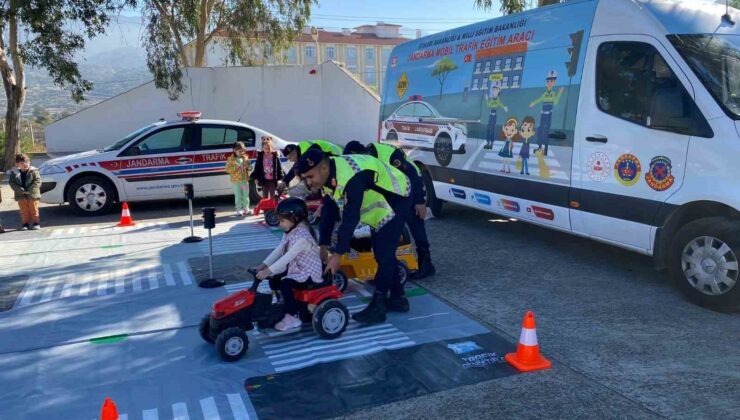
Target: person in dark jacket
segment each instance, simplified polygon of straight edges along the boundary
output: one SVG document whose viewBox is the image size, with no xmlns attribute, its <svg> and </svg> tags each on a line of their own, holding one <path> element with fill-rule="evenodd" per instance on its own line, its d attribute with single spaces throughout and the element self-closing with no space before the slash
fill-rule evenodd
<svg viewBox="0 0 740 420">
<path fill-rule="evenodd" d="M 19 206 L 23 226 L 20 230 L 36 230 L 40 229 L 39 209 L 39 202 L 41 198 L 41 194 L 40 189 L 42 180 L 38 170 L 31 166 L 30 160 L 27 155 L 20 154 L 15 157 L 16 169 L 12 171 L 9 181 L 9 185 L 14 192 L 14 197 Z"/>
<path fill-rule="evenodd" d="M 263 198 L 277 198 L 277 182 L 282 179 L 284 175 L 279 156 L 277 151 L 275 151 L 271 137 L 262 137 L 262 150 L 257 155 L 255 166 L 252 176 L 261 187 Z"/>
</svg>

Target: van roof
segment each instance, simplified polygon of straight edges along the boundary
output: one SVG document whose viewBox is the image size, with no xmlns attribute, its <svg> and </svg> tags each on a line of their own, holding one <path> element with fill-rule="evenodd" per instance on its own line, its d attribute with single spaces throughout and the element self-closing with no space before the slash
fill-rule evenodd
<svg viewBox="0 0 740 420">
<path fill-rule="evenodd" d="M 726 11 L 725 0 L 637 0 L 638 5 L 642 5 L 663 27 L 667 34 L 692 34 L 707 33 L 730 34 L 740 34 L 740 23 L 731 25 L 721 20 Z M 740 11 L 731 7 L 729 13 L 735 22 L 740 20 Z"/>
</svg>

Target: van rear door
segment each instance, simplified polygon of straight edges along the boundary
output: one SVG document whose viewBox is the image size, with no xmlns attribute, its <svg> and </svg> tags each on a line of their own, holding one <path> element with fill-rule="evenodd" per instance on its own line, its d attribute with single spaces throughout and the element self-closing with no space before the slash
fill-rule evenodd
<svg viewBox="0 0 740 420">
<path fill-rule="evenodd" d="M 580 102 L 575 154 L 580 157 L 580 162 L 573 165 L 574 179 L 581 182 L 573 191 L 571 206 L 579 209 L 572 212 L 573 228 L 586 234 L 647 252 L 652 250 L 652 227 L 662 225 L 667 211 L 661 211 L 662 204 L 682 185 L 689 141 L 692 135 L 711 136 L 711 129 L 693 101 L 693 88 L 669 53 L 654 37 L 628 35 L 595 37 L 590 39 Z"/>
</svg>

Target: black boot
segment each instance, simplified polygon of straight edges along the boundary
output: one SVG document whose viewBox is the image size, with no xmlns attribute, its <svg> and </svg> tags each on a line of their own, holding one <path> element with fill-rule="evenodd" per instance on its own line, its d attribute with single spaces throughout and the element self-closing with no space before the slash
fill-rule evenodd
<svg viewBox="0 0 740 420">
<path fill-rule="evenodd" d="M 382 323 L 386 321 L 386 307 L 384 294 L 375 293 L 372 299 L 366 308 L 352 315 L 352 318 L 356 321 L 361 323 L 374 324 Z"/>
<path fill-rule="evenodd" d="M 396 296 L 392 296 L 386 300 L 386 306 L 388 311 L 405 313 L 410 310 L 409 303 L 408 299 L 404 295 Z"/>
<path fill-rule="evenodd" d="M 416 280 L 421 279 L 432 276 L 436 273 L 436 269 L 432 263 L 430 254 L 429 250 L 417 250 L 419 261 L 419 269 L 410 276 L 411 278 Z"/>
</svg>

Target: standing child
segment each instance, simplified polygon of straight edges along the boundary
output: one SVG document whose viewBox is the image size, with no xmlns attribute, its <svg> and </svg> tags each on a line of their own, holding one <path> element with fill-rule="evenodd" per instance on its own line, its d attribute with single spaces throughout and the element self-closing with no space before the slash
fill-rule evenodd
<svg viewBox="0 0 740 420">
<path fill-rule="evenodd" d="M 318 245 L 314 233 L 307 222 L 308 214 L 306 203 L 302 200 L 294 197 L 290 197 L 280 202 L 276 210 L 280 228 L 285 232 L 281 242 L 257 269 L 257 278 L 263 280 L 269 277 L 284 274 L 280 282 L 280 291 L 284 302 L 285 316 L 275 327 L 278 331 L 284 331 L 302 326 L 301 321 L 298 313 L 299 309 L 292 290 L 299 284 L 312 281 L 316 283 L 322 283 L 322 264 Z"/>
<path fill-rule="evenodd" d="M 230 175 L 230 179 L 235 198 L 236 212 L 238 216 L 247 216 L 250 214 L 249 203 L 249 173 L 251 169 L 250 159 L 246 155 L 246 146 L 241 142 L 236 142 L 233 149 L 233 154 L 228 157 L 225 170 Z"/>
<path fill-rule="evenodd" d="M 254 171 L 252 175 L 262 188 L 263 198 L 277 198 L 277 182 L 283 178 L 283 172 L 278 154 L 274 149 L 271 136 L 262 137 L 262 150 L 258 153 Z"/>
<path fill-rule="evenodd" d="M 39 202 L 41 198 L 40 185 L 41 187 L 41 177 L 38 170 L 31 166 L 30 160 L 26 154 L 20 154 L 15 157 L 16 166 L 17 170 L 13 170 L 8 183 L 14 192 L 14 198 L 18 203 L 21 215 L 22 222 L 22 226 L 21 230 L 36 230 L 40 229 L 39 207 Z"/>
<path fill-rule="evenodd" d="M 519 152 L 519 155 L 522 159 L 522 167 L 520 174 L 530 175 L 528 168 L 528 160 L 530 156 L 530 146 L 529 139 L 533 137 L 536 133 L 535 128 L 535 121 L 533 117 L 528 116 L 523 119 L 519 134 L 523 140 L 522 146 Z"/>
<path fill-rule="evenodd" d="M 500 135 L 505 141 L 504 145 L 498 153 L 499 156 L 503 158 L 503 163 L 501 171 L 503 173 L 511 173 L 509 161 L 513 156 L 513 141 L 520 139 L 517 126 L 519 122 L 514 118 L 508 118 L 503 127 Z"/>
</svg>

